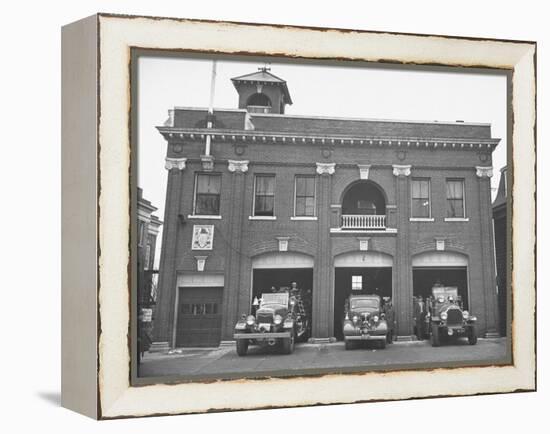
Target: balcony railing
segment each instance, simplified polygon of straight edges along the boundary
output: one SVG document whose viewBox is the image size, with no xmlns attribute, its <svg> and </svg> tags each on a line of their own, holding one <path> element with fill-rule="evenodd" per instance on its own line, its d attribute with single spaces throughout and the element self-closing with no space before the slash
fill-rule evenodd
<svg viewBox="0 0 550 434">
<path fill-rule="evenodd" d="M 367 230 L 382 230 L 386 228 L 386 215 L 362 215 L 349 214 L 341 216 L 341 228 L 344 229 Z"/>
<path fill-rule="evenodd" d="M 247 111 L 250 113 L 271 113 L 272 107 L 270 106 L 264 106 L 252 105 L 248 105 L 247 107 Z"/>
</svg>

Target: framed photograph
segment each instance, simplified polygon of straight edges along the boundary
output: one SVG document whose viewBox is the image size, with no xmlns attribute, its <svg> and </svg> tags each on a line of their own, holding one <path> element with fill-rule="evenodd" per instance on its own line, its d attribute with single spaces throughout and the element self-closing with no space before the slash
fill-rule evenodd
<svg viewBox="0 0 550 434">
<path fill-rule="evenodd" d="M 99 419 L 153 415 L 531 391 L 536 390 L 535 317 L 535 42 L 498 40 L 98 14 L 63 28 L 63 406 Z"/>
</svg>

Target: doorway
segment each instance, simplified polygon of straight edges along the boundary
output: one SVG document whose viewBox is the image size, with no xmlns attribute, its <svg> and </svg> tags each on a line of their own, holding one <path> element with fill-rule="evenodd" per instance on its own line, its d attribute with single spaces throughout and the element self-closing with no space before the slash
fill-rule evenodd
<svg viewBox="0 0 550 434">
<path fill-rule="evenodd" d="M 342 324 L 344 317 L 344 307 L 345 301 L 351 294 L 375 294 L 381 297 L 392 297 L 392 267 L 343 267 L 335 269 L 334 306 L 334 335 L 339 340 L 343 340 Z"/>
</svg>

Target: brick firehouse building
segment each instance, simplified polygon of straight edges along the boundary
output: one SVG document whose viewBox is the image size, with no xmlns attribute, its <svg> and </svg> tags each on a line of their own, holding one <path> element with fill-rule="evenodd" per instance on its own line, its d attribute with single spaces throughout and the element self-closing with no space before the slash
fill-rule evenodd
<svg viewBox="0 0 550 434">
<path fill-rule="evenodd" d="M 321 341 L 340 337 L 344 300 L 356 290 L 391 297 L 396 313 L 398 338 L 413 339 L 413 296 L 428 296 L 435 282 L 457 287 L 467 309 L 478 317 L 478 334 L 491 335 L 497 331 L 497 308 L 490 186 L 492 153 L 500 139 L 492 138 L 490 124 L 458 122 L 424 122 L 285 115 L 285 107 L 293 103 L 286 82 L 265 69 L 232 79 L 238 95 L 238 109 L 174 108 L 165 124 L 157 129 L 167 141 L 166 167 L 168 176 L 154 340 L 170 347 L 193 346 L 215 346 L 231 339 L 237 317 L 249 312 L 253 298 L 272 287 L 288 286 L 293 280 L 311 296 L 311 339 Z"/>
</svg>

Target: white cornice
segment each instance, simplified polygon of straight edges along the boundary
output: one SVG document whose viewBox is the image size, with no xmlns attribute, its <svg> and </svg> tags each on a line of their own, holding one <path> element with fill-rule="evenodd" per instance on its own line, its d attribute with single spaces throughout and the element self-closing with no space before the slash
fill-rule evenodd
<svg viewBox="0 0 550 434">
<path fill-rule="evenodd" d="M 442 138 L 432 137 L 428 138 L 408 137 L 353 136 L 322 134 L 324 135 L 314 135 L 295 133 L 272 132 L 249 130 L 233 130 L 190 128 L 177 128 L 165 127 L 157 127 L 158 131 L 168 139 L 177 139 L 204 140 L 206 135 L 210 135 L 212 141 L 219 141 L 233 143 L 239 142 L 265 144 L 275 143 L 284 144 L 290 144 L 342 146 L 389 147 L 400 149 L 430 149 L 453 150 L 491 150 L 498 145 L 501 139 L 495 138 L 482 138 L 478 139 L 464 138 Z"/>
</svg>

